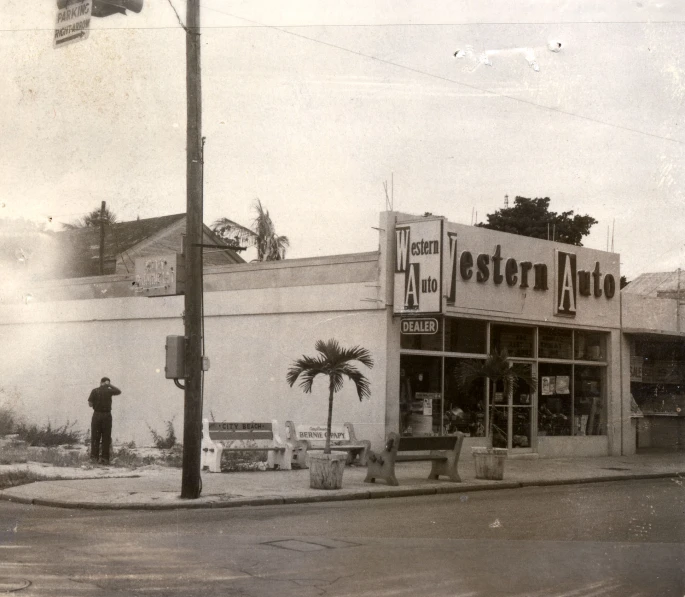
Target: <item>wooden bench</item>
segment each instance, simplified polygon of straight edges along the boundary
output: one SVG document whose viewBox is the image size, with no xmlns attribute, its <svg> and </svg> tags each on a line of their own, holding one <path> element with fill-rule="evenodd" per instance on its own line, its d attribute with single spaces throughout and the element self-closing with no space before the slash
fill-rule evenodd
<svg viewBox="0 0 685 597">
<path fill-rule="evenodd" d="M 291 470 L 292 451 L 291 447 L 279 438 L 277 421 L 274 420 L 270 423 L 246 422 L 216 422 L 203 419 L 203 427 L 201 449 L 201 470 L 209 470 L 209 472 L 221 472 L 221 456 L 224 451 L 267 452 L 267 467 Z M 234 444 L 254 441 L 267 442 L 266 446 L 240 446 Z"/>
<path fill-rule="evenodd" d="M 296 425 L 291 421 L 286 421 L 286 442 L 292 447 L 292 464 L 300 468 L 308 468 L 307 454 L 308 450 L 316 450 L 325 448 L 326 426 Z M 348 456 L 346 461 L 348 465 L 357 462 L 361 466 L 367 466 L 367 456 L 370 450 L 370 441 L 357 439 L 352 423 L 346 423 L 341 427 L 332 425 L 331 432 L 331 448 L 335 450 L 346 451 Z"/>
<path fill-rule="evenodd" d="M 376 478 L 385 480 L 388 485 L 397 486 L 398 482 L 395 473 L 395 462 L 431 461 L 431 469 L 428 479 L 438 480 L 439 476 L 447 476 L 451 481 L 460 482 L 461 480 L 457 470 L 460 453 L 464 437 L 464 433 L 458 432 L 454 435 L 444 436 L 407 436 L 401 437 L 396 433 L 390 432 L 384 449 L 381 453 L 370 452 L 368 458 L 368 467 L 365 482 L 374 483 Z M 429 454 L 415 454 L 420 451 L 429 451 Z M 414 454 L 406 454 L 413 451 Z"/>
</svg>

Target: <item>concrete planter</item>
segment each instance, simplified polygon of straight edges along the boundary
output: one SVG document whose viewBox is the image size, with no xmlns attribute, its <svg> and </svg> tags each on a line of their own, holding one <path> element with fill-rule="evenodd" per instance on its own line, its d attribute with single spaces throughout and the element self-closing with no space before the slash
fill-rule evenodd
<svg viewBox="0 0 685 597">
<path fill-rule="evenodd" d="M 507 457 L 508 449 L 481 447 L 473 447 L 472 452 L 474 459 L 477 479 L 498 480 L 502 480 L 504 473 L 504 463 Z"/>
<path fill-rule="evenodd" d="M 307 452 L 310 474 L 310 487 L 314 489 L 322 489 L 329 490 L 342 488 L 343 472 L 345 467 L 347 456 L 347 452 L 337 451 L 332 451 L 331 454 L 326 454 L 321 450 L 313 450 Z"/>
</svg>

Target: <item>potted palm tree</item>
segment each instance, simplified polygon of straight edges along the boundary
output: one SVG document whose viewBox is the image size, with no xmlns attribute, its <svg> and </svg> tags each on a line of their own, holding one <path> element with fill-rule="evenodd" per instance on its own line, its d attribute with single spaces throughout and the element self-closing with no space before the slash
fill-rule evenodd
<svg viewBox="0 0 685 597">
<path fill-rule="evenodd" d="M 337 340 L 331 339 L 325 342 L 319 339 L 315 345 L 315 350 L 319 353 L 316 357 L 303 356 L 293 362 L 287 373 L 286 379 L 291 388 L 300 377 L 300 385 L 305 393 L 311 393 L 315 378 L 320 374 L 328 377 L 329 385 L 327 427 L 324 451 L 314 450 L 308 452 L 310 467 L 310 487 L 316 489 L 341 489 L 343 472 L 347 456 L 346 452 L 331 450 L 330 442 L 334 396 L 343 386 L 345 377 L 349 378 L 355 385 L 360 402 L 365 397 L 370 397 L 370 384 L 366 377 L 350 362 L 357 361 L 370 368 L 374 365 L 369 350 L 358 346 L 347 349 L 341 347 Z"/>
<path fill-rule="evenodd" d="M 462 361 L 455 370 L 458 386 L 466 392 L 477 380 L 487 379 L 493 396 L 498 386 L 502 388 L 504 397 L 508 397 L 518 386 L 522 382 L 528 384 L 531 388 L 536 387 L 537 382 L 534 375 L 530 373 L 529 368 L 524 365 L 511 362 L 506 350 L 495 350 L 483 361 Z M 495 423 L 495 408 L 491 408 L 489 413 L 487 436 L 488 447 L 472 447 L 476 471 L 476 478 L 502 480 L 504 471 L 504 462 L 508 453 L 506 446 L 506 434 Z M 504 439 L 505 448 L 495 447 L 495 437 L 499 440 Z"/>
</svg>

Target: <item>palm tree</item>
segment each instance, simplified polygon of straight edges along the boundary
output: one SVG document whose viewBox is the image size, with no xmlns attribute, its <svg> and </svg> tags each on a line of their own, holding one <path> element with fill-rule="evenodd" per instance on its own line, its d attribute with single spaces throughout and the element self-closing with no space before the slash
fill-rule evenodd
<svg viewBox="0 0 685 597">
<path fill-rule="evenodd" d="M 315 348 L 320 354 L 315 357 L 303 356 L 292 363 L 287 373 L 286 379 L 291 388 L 301 375 L 300 385 L 305 393 L 311 393 L 314 380 L 320 374 L 329 376 L 329 396 L 326 440 L 324 454 L 331 454 L 330 440 L 332 420 L 333 401 L 335 393 L 342 389 L 345 376 L 354 382 L 360 402 L 364 397 L 370 397 L 370 383 L 367 379 L 354 365 L 350 364 L 351 361 L 358 361 L 369 368 L 373 368 L 373 361 L 368 350 L 358 346 L 347 349 L 341 347 L 337 340 L 331 339 L 325 342 L 319 339 L 315 344 Z"/>
<path fill-rule="evenodd" d="M 518 386 L 522 382 L 528 384 L 531 388 L 536 387 L 537 381 L 528 366 L 517 363 L 512 364 L 506 350 L 500 351 L 496 349 L 483 361 L 469 360 L 460 362 L 455 369 L 454 373 L 458 386 L 466 392 L 477 380 L 487 379 L 493 390 L 501 383 L 504 396 L 508 397 Z M 490 411 L 488 427 L 488 441 L 492 448 L 493 442 L 493 431 L 494 409 Z"/>
<path fill-rule="evenodd" d="M 258 255 L 258 261 L 275 261 L 285 259 L 286 250 L 289 246 L 289 241 L 286 236 L 278 235 L 275 230 L 275 226 L 268 212 L 261 203 L 260 199 L 256 199 L 254 205 L 256 216 L 252 223 L 252 229 L 243 226 L 227 218 L 220 218 L 213 223 L 212 229 L 224 239 L 236 245 L 246 244 L 256 246 Z"/>
</svg>

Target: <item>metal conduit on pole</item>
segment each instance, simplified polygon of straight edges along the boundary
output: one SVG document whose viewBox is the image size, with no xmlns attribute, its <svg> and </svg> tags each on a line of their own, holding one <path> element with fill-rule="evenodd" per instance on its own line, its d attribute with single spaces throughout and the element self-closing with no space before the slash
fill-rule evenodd
<svg viewBox="0 0 685 597">
<path fill-rule="evenodd" d="M 181 498 L 198 499 L 201 491 L 201 470 L 202 382 L 202 300 L 203 286 L 202 275 L 203 201 L 203 184 L 201 109 L 200 13 L 199 0 L 188 0 L 186 24 L 186 58 L 187 122 L 187 203 L 185 256 L 186 272 L 185 307 L 184 319 L 186 343 L 186 376 L 184 394 L 184 421 L 183 444 L 182 482 Z"/>
</svg>

